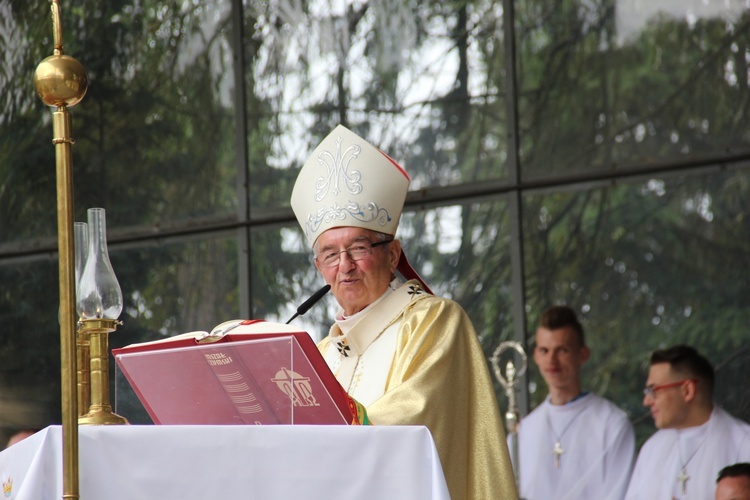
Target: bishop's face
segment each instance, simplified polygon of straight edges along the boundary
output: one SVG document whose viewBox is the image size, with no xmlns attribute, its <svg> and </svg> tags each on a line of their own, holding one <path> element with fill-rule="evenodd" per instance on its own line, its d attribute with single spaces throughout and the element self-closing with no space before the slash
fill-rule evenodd
<svg viewBox="0 0 750 500">
<path fill-rule="evenodd" d="M 674 428 L 679 429 L 687 426 L 688 404 L 685 398 L 685 384 L 677 384 L 686 378 L 674 373 L 669 363 L 664 362 L 651 365 L 648 377 L 645 386 L 655 389 L 653 395 L 645 395 L 643 401 L 644 406 L 648 407 L 654 420 L 655 427 L 659 429 Z"/>
<path fill-rule="evenodd" d="M 360 311 L 378 299 L 386 290 L 394 274 L 401 251 L 399 242 L 395 240 L 387 244 L 372 248 L 372 253 L 359 260 L 352 260 L 344 250 L 361 243 L 367 245 L 381 241 L 376 233 L 366 229 L 350 227 L 343 227 L 330 229 L 321 234 L 315 244 L 316 258 L 315 264 L 327 283 L 331 285 L 331 291 L 347 317 Z M 338 263 L 330 268 L 321 265 L 320 256 L 340 251 Z"/>
</svg>

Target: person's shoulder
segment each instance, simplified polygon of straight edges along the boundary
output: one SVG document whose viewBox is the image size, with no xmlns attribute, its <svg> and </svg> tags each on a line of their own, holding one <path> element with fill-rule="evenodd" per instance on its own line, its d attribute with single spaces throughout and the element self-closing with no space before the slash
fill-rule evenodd
<svg viewBox="0 0 750 500">
<path fill-rule="evenodd" d="M 523 420 L 528 420 L 533 421 L 541 419 L 546 419 L 546 414 L 544 413 L 544 409 L 549 403 L 547 397 L 542 402 L 531 411 Z"/>
<path fill-rule="evenodd" d="M 473 324 L 468 314 L 456 301 L 443 297 L 435 296 L 424 291 L 417 283 L 413 289 L 407 289 L 410 293 L 414 293 L 409 302 L 403 309 L 400 316 L 402 320 L 400 329 L 404 332 L 430 332 L 433 337 L 437 336 L 449 342 L 463 342 L 469 340 L 476 343 L 477 337 Z M 404 286 L 409 286 L 411 282 L 407 282 Z"/>
<path fill-rule="evenodd" d="M 715 403 L 714 408 L 715 414 L 720 418 L 730 419 L 742 426 L 746 426 L 750 427 L 750 423 L 742 419 L 737 417 L 722 407 Z"/>
<path fill-rule="evenodd" d="M 529 436 L 530 434 L 537 434 L 539 425 L 546 425 L 546 415 L 543 409 L 547 403 L 547 398 L 543 401 L 530 412 L 520 420 L 518 427 L 518 433 L 525 436 Z"/>
<path fill-rule="evenodd" d="M 719 406 L 715 406 L 714 413 L 715 417 L 719 422 L 722 425 L 726 427 L 731 427 L 733 431 L 750 437 L 750 423 L 734 416 Z"/>
<path fill-rule="evenodd" d="M 406 288 L 415 298 L 425 302 L 426 304 L 437 305 L 441 305 L 447 307 L 453 307 L 462 309 L 459 303 L 450 298 L 431 293 L 424 290 L 417 280 L 410 280 L 401 285 L 401 286 Z"/>
<path fill-rule="evenodd" d="M 644 456 L 662 449 L 667 448 L 671 449 L 674 445 L 677 438 L 674 429 L 659 429 L 644 442 L 639 453 L 639 457 L 644 454 Z"/>
<path fill-rule="evenodd" d="M 443 310 L 447 312 L 458 312 L 466 314 L 464 310 L 460 304 L 453 300 L 448 298 L 434 295 L 425 291 L 416 280 L 411 280 L 401 285 L 400 289 L 405 289 L 411 296 L 410 308 L 415 310 L 420 309 L 424 309 Z"/>
<path fill-rule="evenodd" d="M 614 402 L 602 396 L 592 393 L 588 396 L 591 398 L 592 405 L 596 406 L 600 411 L 605 411 L 609 413 L 614 417 L 621 419 L 627 420 L 629 422 L 628 416 L 626 412 Z"/>
</svg>

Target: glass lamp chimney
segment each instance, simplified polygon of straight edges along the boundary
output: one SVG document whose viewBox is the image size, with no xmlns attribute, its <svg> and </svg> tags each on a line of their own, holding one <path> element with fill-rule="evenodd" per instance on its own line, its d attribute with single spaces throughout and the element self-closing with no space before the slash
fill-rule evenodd
<svg viewBox="0 0 750 500">
<path fill-rule="evenodd" d="M 88 254 L 78 284 L 77 310 L 80 320 L 93 319 L 109 319 L 116 320 L 121 314 L 123 307 L 123 299 L 122 292 L 110 262 L 106 238 L 106 223 L 105 210 L 101 208 L 91 208 L 87 210 L 88 222 Z"/>
<path fill-rule="evenodd" d="M 88 247 L 88 227 L 86 222 L 75 222 L 74 225 L 75 274 L 76 292 L 76 304 L 80 295 L 80 287 L 81 279 L 86 262 L 89 248 Z"/>
</svg>

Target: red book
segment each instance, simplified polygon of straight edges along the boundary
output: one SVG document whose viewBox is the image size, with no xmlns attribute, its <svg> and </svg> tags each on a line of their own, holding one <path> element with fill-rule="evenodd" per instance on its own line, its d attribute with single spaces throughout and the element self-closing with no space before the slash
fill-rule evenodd
<svg viewBox="0 0 750 500">
<path fill-rule="evenodd" d="M 155 424 L 357 424 L 356 409 L 328 367 L 309 334 L 288 325 L 255 320 L 236 320 L 220 324 L 211 332 L 192 332 L 162 340 L 131 345 L 111 351 L 117 364 Z"/>
</svg>

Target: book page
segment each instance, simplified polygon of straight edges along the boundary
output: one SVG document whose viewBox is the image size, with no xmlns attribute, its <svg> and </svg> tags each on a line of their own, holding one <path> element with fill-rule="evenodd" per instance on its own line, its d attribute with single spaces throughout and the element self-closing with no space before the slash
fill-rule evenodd
<svg viewBox="0 0 750 500">
<path fill-rule="evenodd" d="M 172 342 L 177 340 L 190 339 L 195 339 L 197 342 L 209 336 L 209 332 L 203 331 L 192 331 L 156 340 L 139 343 L 131 344 L 124 347 L 128 348 L 136 346 L 144 346 Z"/>
</svg>

